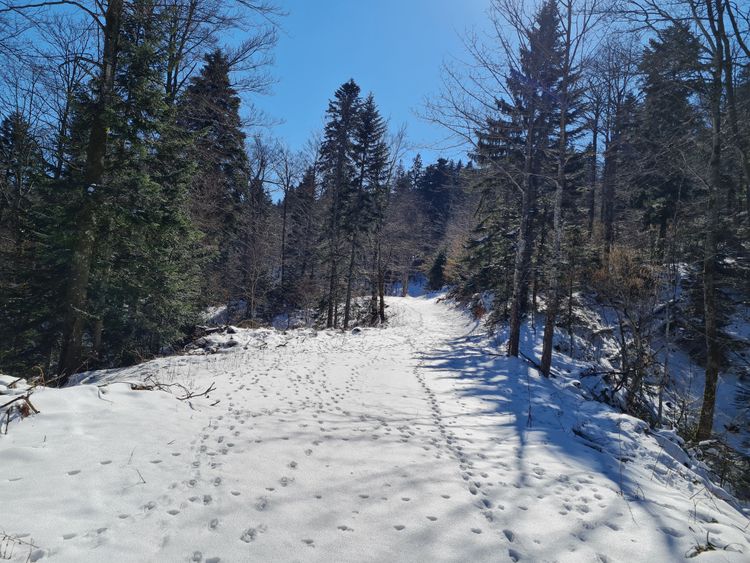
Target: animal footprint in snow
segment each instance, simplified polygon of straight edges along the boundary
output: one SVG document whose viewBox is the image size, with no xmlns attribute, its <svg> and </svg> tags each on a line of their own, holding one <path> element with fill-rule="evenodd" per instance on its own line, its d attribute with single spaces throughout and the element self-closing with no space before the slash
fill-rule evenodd
<svg viewBox="0 0 750 563">
<path fill-rule="evenodd" d="M 67 473 L 69 476 L 73 476 L 78 474 L 82 471 L 79 469 L 75 469 L 77 470 L 72 470 L 67 472 Z"/>
<path fill-rule="evenodd" d="M 292 469 L 296 469 L 298 466 L 297 462 L 295 461 L 291 461 L 288 465 L 288 467 Z"/>
<path fill-rule="evenodd" d="M 307 545 L 311 547 L 314 547 L 314 540 L 310 539 L 302 539 L 301 541 Z"/>
<path fill-rule="evenodd" d="M 260 533 L 266 532 L 266 528 L 263 524 L 259 526 L 254 528 L 248 528 L 244 531 L 240 537 L 241 540 L 246 543 L 251 543 L 256 540 Z"/>
<path fill-rule="evenodd" d="M 405 529 L 405 526 L 403 525 L 396 525 L 392 526 L 398 531 L 401 531 Z"/>
<path fill-rule="evenodd" d="M 180 513 L 180 511 L 176 509 L 171 509 L 167 511 L 167 513 L 173 516 L 175 516 Z"/>
<path fill-rule="evenodd" d="M 287 487 L 290 483 L 294 482 L 294 479 L 285 476 L 278 480 L 282 487 Z"/>
<path fill-rule="evenodd" d="M 354 531 L 353 528 L 351 528 L 345 525 L 341 525 L 337 527 L 338 530 L 343 531 L 348 531 L 352 532 Z"/>
</svg>

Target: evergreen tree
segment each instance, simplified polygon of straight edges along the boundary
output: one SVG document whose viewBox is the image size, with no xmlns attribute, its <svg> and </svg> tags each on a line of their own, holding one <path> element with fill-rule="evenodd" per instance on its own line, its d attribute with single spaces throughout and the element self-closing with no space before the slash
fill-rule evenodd
<svg viewBox="0 0 750 563">
<path fill-rule="evenodd" d="M 0 325 L 0 339 L 4 344 L 0 349 L 0 368 L 13 372 L 31 365 L 45 365 L 44 357 L 45 345 L 39 319 L 51 313 L 44 305 L 47 301 L 40 301 L 37 257 L 38 239 L 36 235 L 34 216 L 44 208 L 40 195 L 47 183 L 41 147 L 32 133 L 30 124 L 20 113 L 13 113 L 0 122 L 0 293 L 3 297 L 0 301 L 0 315 L 4 321 Z"/>
<path fill-rule="evenodd" d="M 338 88 L 329 104 L 323 142 L 321 146 L 319 167 L 322 175 L 323 193 L 328 211 L 326 221 L 325 260 L 328 270 L 328 290 L 326 298 L 326 327 L 338 327 L 338 311 L 342 270 L 341 261 L 346 254 L 344 231 L 345 218 L 344 209 L 353 209 L 355 190 L 355 133 L 359 125 L 361 103 L 359 87 L 352 79 Z"/>
<path fill-rule="evenodd" d="M 200 73 L 192 79 L 180 104 L 180 126 L 195 136 L 191 156 L 198 167 L 190 185 L 190 210 L 193 221 L 203 234 L 203 247 L 208 263 L 204 271 L 203 292 L 206 304 L 224 301 L 229 306 L 233 263 L 237 256 L 237 243 L 242 206 L 249 181 L 249 166 L 239 112 L 240 100 L 230 81 L 229 74 L 230 68 L 227 56 L 218 50 L 205 56 L 205 63 Z"/>
<path fill-rule="evenodd" d="M 694 76 L 698 69 L 699 44 L 688 29 L 679 25 L 666 28 L 657 38 L 652 38 L 643 53 L 640 65 L 643 76 L 644 99 L 638 121 L 636 149 L 640 156 L 639 171 L 633 178 L 636 187 L 633 204 L 644 208 L 644 223 L 649 226 L 657 226 L 660 240 L 665 237 L 668 226 L 673 220 L 678 200 L 690 198 L 691 182 L 683 167 L 678 164 L 685 151 L 694 150 L 691 145 L 697 133 L 696 127 L 697 115 L 689 99 L 695 90 Z"/>
<path fill-rule="evenodd" d="M 319 258 L 315 242 L 320 238 L 320 219 L 315 171 L 314 167 L 307 167 L 299 185 L 287 196 L 290 200 L 288 203 L 289 211 L 288 256 L 285 294 L 284 297 L 292 306 L 307 309 L 314 303 L 317 292 L 317 282 Z"/>
<path fill-rule="evenodd" d="M 421 159 L 414 164 L 419 167 L 412 170 L 412 178 L 419 193 L 423 199 L 431 229 L 431 241 L 435 244 L 439 243 L 445 234 L 445 228 L 450 215 L 451 199 L 451 194 L 454 189 L 455 169 L 454 163 L 444 158 L 438 158 L 435 164 L 428 165 L 420 174 Z"/>
<path fill-rule="evenodd" d="M 93 358 L 108 364 L 129 362 L 156 352 L 180 333 L 180 328 L 192 319 L 197 295 L 195 263 L 192 257 L 195 235 L 187 214 L 187 182 L 193 169 L 187 155 L 187 148 L 175 126 L 172 109 L 165 103 L 160 82 L 165 63 L 159 45 L 161 38 L 161 21 L 153 1 L 141 0 L 128 6 L 123 19 L 120 62 L 115 81 L 115 101 L 105 177 L 107 189 L 113 200 L 100 216 L 90 295 L 90 311 Z"/>
<path fill-rule="evenodd" d="M 559 89 L 561 77 L 561 40 L 555 3 L 550 0 L 542 5 L 535 17 L 534 25 L 526 31 L 525 41 L 519 51 L 519 68 L 511 70 L 506 82 L 509 98 L 496 100 L 500 116 L 488 120 L 485 130 L 478 133 L 476 161 L 495 181 L 521 193 L 521 200 L 510 312 L 510 334 L 508 348 L 509 355 L 518 356 L 521 320 L 527 308 L 532 254 L 535 237 L 535 218 L 540 188 L 544 185 L 543 179 L 551 174 L 551 154 L 559 108 Z"/>
<path fill-rule="evenodd" d="M 445 284 L 445 269 L 447 262 L 447 254 L 445 249 L 441 249 L 436 255 L 428 273 L 428 289 L 433 290 L 440 290 Z"/>
<path fill-rule="evenodd" d="M 343 225 L 349 239 L 350 252 L 344 312 L 343 327 L 347 329 L 351 316 L 351 305 L 354 276 L 362 235 L 369 232 L 373 238 L 372 260 L 370 282 L 372 290 L 371 311 L 371 319 L 373 324 L 379 316 L 377 304 L 378 300 L 378 274 L 380 265 L 379 248 L 379 241 L 388 193 L 385 175 L 388 158 L 388 152 L 384 139 L 386 126 L 375 104 L 373 95 L 369 94 L 361 106 L 354 135 L 354 156 L 353 163 L 356 176 L 352 185 L 352 192 L 348 197 L 343 219 Z"/>
</svg>

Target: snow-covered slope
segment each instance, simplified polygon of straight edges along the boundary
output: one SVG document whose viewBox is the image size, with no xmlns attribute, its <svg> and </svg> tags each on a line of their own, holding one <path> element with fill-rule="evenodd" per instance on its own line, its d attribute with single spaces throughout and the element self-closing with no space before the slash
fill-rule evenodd
<svg viewBox="0 0 750 563">
<path fill-rule="evenodd" d="M 750 556 L 750 527 L 747 518 L 720 497 L 725 495 L 702 478 L 669 435 L 651 436 L 642 422 L 585 399 L 573 380 L 540 378 L 526 363 L 495 355 L 460 312 L 428 298 L 390 298 L 390 328 L 340 332 L 241 330 L 231 335 L 211 335 L 217 353 L 163 358 L 132 368 L 85 374 L 80 385 L 61 390 L 37 389 L 31 399 L 41 414 L 11 422 L 7 435 L 0 436 L 0 560 L 93 561 L 677 561 L 694 555 L 703 561 L 747 561 Z M 164 383 L 179 383 L 200 392 L 215 383 L 211 396 L 182 402 L 167 392 L 134 390 L 129 383 L 150 376 Z"/>
</svg>

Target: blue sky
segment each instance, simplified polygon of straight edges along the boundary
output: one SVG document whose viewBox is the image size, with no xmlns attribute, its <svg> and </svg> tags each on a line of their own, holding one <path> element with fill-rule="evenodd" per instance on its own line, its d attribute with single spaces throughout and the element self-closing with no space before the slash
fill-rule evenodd
<svg viewBox="0 0 750 563">
<path fill-rule="evenodd" d="M 295 149 L 303 148 L 312 131 L 321 129 L 328 102 L 336 88 L 352 77 L 365 93 L 372 91 L 383 115 L 390 119 L 393 129 L 406 122 L 409 140 L 429 163 L 439 153 L 466 158 L 456 149 L 437 151 L 428 147 L 445 138 L 445 131 L 420 119 L 413 112 L 419 111 L 423 98 L 439 90 L 441 62 L 452 56 L 461 56 L 463 52 L 461 36 L 466 29 L 486 26 L 487 0 L 280 0 L 277 4 L 290 15 L 282 19 L 282 30 L 275 54 L 276 63 L 272 71 L 278 81 L 269 96 L 256 97 L 254 101 L 258 108 L 284 123 L 273 128 L 273 133 Z"/>
</svg>

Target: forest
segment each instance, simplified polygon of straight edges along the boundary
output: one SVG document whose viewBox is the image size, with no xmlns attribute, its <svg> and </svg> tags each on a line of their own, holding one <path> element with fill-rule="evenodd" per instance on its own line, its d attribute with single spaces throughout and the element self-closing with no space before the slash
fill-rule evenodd
<svg viewBox="0 0 750 563">
<path fill-rule="evenodd" d="M 730 437 L 749 425 L 750 398 L 750 5 L 737 0 L 488 0 L 485 33 L 465 32 L 465 50 L 441 68 L 442 88 L 427 95 L 417 118 L 440 125 L 459 150 L 425 162 L 407 130 L 388 121 L 374 93 L 362 89 L 355 76 L 343 76 L 320 113 L 324 124 L 301 150 L 288 145 L 253 107 L 253 98 L 273 93 L 273 54 L 287 15 L 285 7 L 261 0 L 132 0 L 30 1 L 0 0 L 0 372 L 62 388 L 82 372 L 135 365 L 182 350 L 204 325 L 350 330 L 356 327 L 389 327 L 388 295 L 407 295 L 416 284 L 463 304 L 498 338 L 495 354 L 518 358 L 549 378 L 563 374 L 557 355 L 592 361 L 594 340 L 605 338 L 613 350 L 587 374 L 607 383 L 599 399 L 658 428 L 672 428 L 691 445 L 711 440 L 706 462 L 750 496 L 748 444 Z M 736 381 L 737 427 L 715 424 L 720 381 Z M 699 366 L 702 386 L 693 397 L 679 397 L 675 388 L 685 364 Z M 541 332 L 541 348 L 526 346 L 525 329 Z"/>
</svg>

